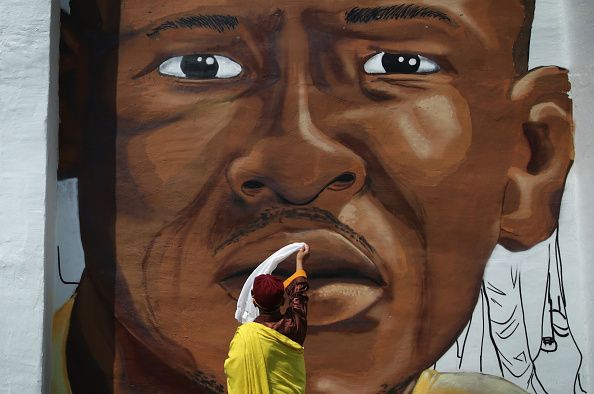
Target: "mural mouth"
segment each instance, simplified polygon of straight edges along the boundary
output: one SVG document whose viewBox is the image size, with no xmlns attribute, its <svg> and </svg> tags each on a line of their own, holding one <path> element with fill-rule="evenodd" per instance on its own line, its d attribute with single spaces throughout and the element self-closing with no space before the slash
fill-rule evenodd
<svg viewBox="0 0 594 394">
<path fill-rule="evenodd" d="M 260 262 L 282 246 L 294 242 L 307 242 L 310 246 L 311 252 L 304 264 L 310 284 L 309 297 L 308 326 L 326 326 L 356 317 L 379 301 L 383 296 L 386 283 L 378 267 L 371 257 L 367 255 L 342 235 L 330 230 L 320 230 L 289 232 L 279 232 L 265 239 L 256 240 L 238 249 L 224 261 L 216 276 L 218 282 L 232 299 L 236 300 L 247 278 Z M 293 274 L 295 269 L 295 257 L 291 256 L 272 273 L 284 279 Z"/>
</svg>

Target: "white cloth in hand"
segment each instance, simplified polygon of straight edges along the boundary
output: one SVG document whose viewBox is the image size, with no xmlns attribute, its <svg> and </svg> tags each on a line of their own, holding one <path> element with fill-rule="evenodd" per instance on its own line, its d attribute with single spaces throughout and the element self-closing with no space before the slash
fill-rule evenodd
<svg viewBox="0 0 594 394">
<path fill-rule="evenodd" d="M 252 322 L 259 316 L 259 312 L 256 306 L 253 304 L 251 292 L 253 287 L 254 279 L 258 276 L 264 274 L 270 274 L 276 269 L 278 265 L 288 257 L 302 248 L 306 244 L 301 242 L 300 242 L 287 245 L 277 251 L 270 256 L 253 271 L 246 281 L 242 289 L 238 299 L 235 317 L 240 323 Z"/>
</svg>

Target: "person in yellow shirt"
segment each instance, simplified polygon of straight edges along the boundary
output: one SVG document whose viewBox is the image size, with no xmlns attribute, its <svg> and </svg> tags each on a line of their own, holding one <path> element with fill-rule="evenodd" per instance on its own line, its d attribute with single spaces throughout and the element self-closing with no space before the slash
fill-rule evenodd
<svg viewBox="0 0 594 394">
<path fill-rule="evenodd" d="M 303 268 L 303 259 L 310 252 L 307 244 L 297 252 L 295 273 L 284 282 L 272 275 L 260 275 L 255 278 L 252 293 L 253 301 L 259 311 L 259 315 L 254 322 L 243 324 L 238 328 L 230 345 L 229 354 L 224 366 L 229 394 L 261 394 L 286 392 L 295 393 L 304 393 L 306 380 L 303 350 L 307 329 L 307 291 L 309 287 L 306 273 Z M 289 303 L 283 314 L 280 309 L 284 302 L 285 292 Z"/>
</svg>

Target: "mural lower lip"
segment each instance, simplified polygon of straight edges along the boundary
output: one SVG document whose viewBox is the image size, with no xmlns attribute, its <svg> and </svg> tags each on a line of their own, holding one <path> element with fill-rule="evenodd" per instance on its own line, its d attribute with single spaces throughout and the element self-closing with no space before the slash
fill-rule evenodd
<svg viewBox="0 0 594 394">
<path fill-rule="evenodd" d="M 369 279 L 360 277 L 318 277 L 310 275 L 308 279 L 310 283 L 308 311 L 308 325 L 315 326 L 321 326 L 328 325 L 352 318 L 367 309 L 380 300 L 383 294 L 383 287 Z M 237 275 L 219 282 L 228 293 L 236 301 L 247 276 Z"/>
<path fill-rule="evenodd" d="M 263 240 L 254 240 L 244 245 L 238 245 L 235 253 L 223 259 L 216 277 L 219 284 L 236 301 L 247 278 L 259 263 L 280 247 L 292 242 L 308 242 L 311 251 L 304 264 L 310 284 L 309 298 L 308 324 L 314 326 L 324 326 L 350 319 L 359 315 L 379 301 L 383 296 L 386 283 L 381 273 L 377 256 L 369 256 L 343 236 L 333 231 L 322 229 L 311 229 L 298 231 L 278 231 Z M 278 277 L 285 278 L 293 274 L 295 269 L 295 258 L 292 256 L 280 264 L 274 272 Z"/>
<path fill-rule="evenodd" d="M 312 278 L 311 282 L 310 301 L 308 307 L 308 325 L 313 326 L 323 326 L 332 324 L 352 318 L 370 307 L 380 300 L 383 294 L 383 288 L 367 280 L 355 280 L 347 281 L 338 279 L 320 279 Z"/>
</svg>

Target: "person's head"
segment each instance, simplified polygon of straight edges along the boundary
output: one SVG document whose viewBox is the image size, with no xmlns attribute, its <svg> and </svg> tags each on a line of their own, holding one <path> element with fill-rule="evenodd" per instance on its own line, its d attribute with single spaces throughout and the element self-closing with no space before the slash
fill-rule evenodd
<svg viewBox="0 0 594 394">
<path fill-rule="evenodd" d="M 252 290 L 253 303 L 262 311 L 274 311 L 279 309 L 284 300 L 284 286 L 282 280 L 272 275 L 266 274 L 255 277 Z"/>
<path fill-rule="evenodd" d="M 533 5 L 521 0 L 409 0 L 343 0 L 255 1 L 122 0 L 118 22 L 119 46 L 106 54 L 114 71 L 96 70 L 97 101 L 109 109 L 92 116 L 113 116 L 112 129 L 98 127 L 88 121 L 86 150 L 81 178 L 81 217 L 85 242 L 100 250 L 98 239 L 106 239 L 116 265 L 114 311 L 118 320 L 168 364 L 183 370 L 198 370 L 223 382 L 222 367 L 233 330 L 236 298 L 250 270 L 276 249 L 290 242 L 306 241 L 313 247 L 307 270 L 312 286 L 306 355 L 309 392 L 388 390 L 404 383 L 440 358 L 466 324 L 475 305 L 485 264 L 496 244 L 522 251 L 546 238 L 555 227 L 565 178 L 572 159 L 572 125 L 567 71 L 554 67 L 526 70 Z M 87 263 L 87 279 L 101 284 L 101 261 L 92 252 Z M 114 220 L 108 230 L 84 218 L 85 212 Z M 112 20 L 105 0 L 96 11 L 109 27 Z M 111 212 L 91 207 L 109 200 Z"/>
</svg>

